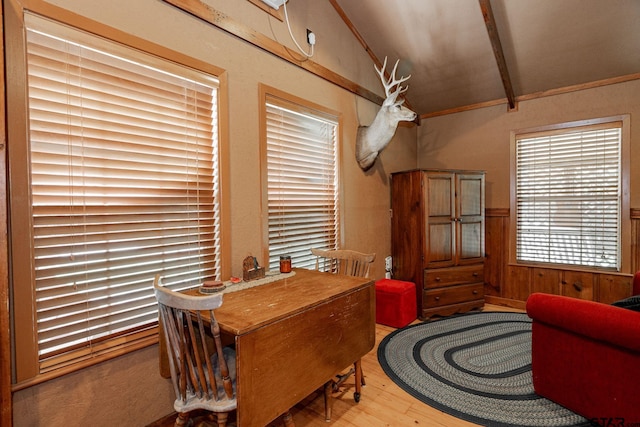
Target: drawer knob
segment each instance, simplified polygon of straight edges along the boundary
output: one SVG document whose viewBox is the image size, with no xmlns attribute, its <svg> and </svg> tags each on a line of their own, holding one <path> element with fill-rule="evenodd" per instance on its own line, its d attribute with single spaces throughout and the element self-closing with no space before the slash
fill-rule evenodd
<svg viewBox="0 0 640 427">
<path fill-rule="evenodd" d="M 435 301 L 439 301 L 440 299 L 439 295 L 438 297 L 437 295 L 435 298 Z"/>
<path fill-rule="evenodd" d="M 440 277 L 436 277 L 435 280 L 436 282 L 440 282 L 441 280 L 441 278 Z"/>
<path fill-rule="evenodd" d="M 472 292 L 475 296 L 476 294 L 477 296 L 478 292 L 477 290 L 473 290 Z"/>
<path fill-rule="evenodd" d="M 474 272 L 472 275 L 474 276 L 472 277 L 478 277 L 479 276 L 478 272 Z"/>
</svg>

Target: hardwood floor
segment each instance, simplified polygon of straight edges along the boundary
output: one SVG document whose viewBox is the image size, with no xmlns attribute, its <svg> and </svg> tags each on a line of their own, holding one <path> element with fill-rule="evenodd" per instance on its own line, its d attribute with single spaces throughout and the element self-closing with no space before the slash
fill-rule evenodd
<svg viewBox="0 0 640 427">
<path fill-rule="evenodd" d="M 459 419 L 444 413 L 421 402 L 404 391 L 389 379 L 383 371 L 377 359 L 377 348 L 381 340 L 396 328 L 376 324 L 376 346 L 362 360 L 366 383 L 359 404 L 353 401 L 353 387 L 348 382 L 335 395 L 331 422 L 327 423 L 324 419 L 324 400 L 321 394 L 313 394 L 291 410 L 296 427 L 407 427 L 411 426 L 448 427 L 468 427 L 477 425 Z M 520 310 L 486 304 L 483 311 L 502 311 L 523 312 Z M 168 427 L 172 425 L 172 420 L 168 419 L 161 423 L 155 423 L 153 427 Z M 279 420 L 267 427 L 282 427 L 283 423 Z"/>
<path fill-rule="evenodd" d="M 292 409 L 293 418 L 297 427 L 320 427 L 330 425 L 337 427 L 382 427 L 427 426 L 431 427 L 442 426 L 462 427 L 475 425 L 445 414 L 419 401 L 404 391 L 389 379 L 378 362 L 377 355 L 378 345 L 383 338 L 396 329 L 381 325 L 376 325 L 376 347 L 364 357 L 362 361 L 366 384 L 362 391 L 362 396 L 360 402 L 356 404 L 353 399 L 353 388 L 347 383 L 341 393 L 337 393 L 333 403 L 332 420 L 329 424 L 324 419 L 324 401 L 321 395 L 310 401 L 301 403 Z M 283 426 L 275 424 L 269 427 Z"/>
</svg>

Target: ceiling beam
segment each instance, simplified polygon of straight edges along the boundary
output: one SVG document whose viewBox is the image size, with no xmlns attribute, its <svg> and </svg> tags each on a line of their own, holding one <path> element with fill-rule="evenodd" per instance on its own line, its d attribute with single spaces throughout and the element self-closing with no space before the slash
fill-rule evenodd
<svg viewBox="0 0 640 427">
<path fill-rule="evenodd" d="M 329 0 L 329 2 L 334 8 L 341 18 L 364 49 L 368 54 L 376 66 L 381 70 L 383 64 L 375 54 L 352 22 L 338 3 L 337 0 Z M 406 107 L 413 111 L 415 111 L 404 93 L 400 98 L 404 98 Z M 419 119 L 420 115 L 416 113 L 416 118 L 414 122 L 419 125 Z M 383 71 L 388 79 L 390 76 L 389 74 L 385 69 Z"/>
<path fill-rule="evenodd" d="M 479 2 L 487 29 L 503 84 L 508 103 L 510 109 L 515 109 L 515 97 L 507 65 L 505 59 L 503 51 L 491 5 L 490 0 L 479 0 Z"/>
</svg>

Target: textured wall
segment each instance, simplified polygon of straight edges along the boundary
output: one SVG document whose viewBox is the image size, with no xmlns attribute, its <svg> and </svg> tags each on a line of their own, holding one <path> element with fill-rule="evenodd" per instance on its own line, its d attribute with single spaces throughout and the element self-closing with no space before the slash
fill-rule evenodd
<svg viewBox="0 0 640 427">
<path fill-rule="evenodd" d="M 355 160 L 355 137 L 358 124 L 369 124 L 375 115 L 378 106 L 198 20 L 158 0 L 82 0 L 52 0 L 48 2 L 141 38 L 212 64 L 225 70 L 228 76 L 229 118 L 229 174 L 231 223 L 230 227 L 232 275 L 241 275 L 242 260 L 248 253 L 261 254 L 263 223 L 260 214 L 260 172 L 258 115 L 259 109 L 258 85 L 262 83 L 342 113 L 343 119 L 341 179 L 344 205 L 343 225 L 345 246 L 365 252 L 375 252 L 379 255 L 372 272 L 376 278 L 384 277 L 384 257 L 390 254 L 390 235 L 388 175 L 392 172 L 416 167 L 416 127 L 400 127 L 393 141 L 380 156 L 376 165 L 367 174 L 360 170 Z M 14 393 L 14 425 L 19 426 L 41 426 L 52 427 L 74 425 L 110 426 L 143 426 L 173 411 L 169 381 L 159 377 L 157 366 L 157 348 L 153 347 Z M 289 6 L 293 30 L 311 28 L 318 38 L 314 61 L 380 95 L 384 93 L 371 61 L 328 2 L 297 0 Z M 293 46 L 285 25 L 245 0 L 206 2 L 234 19 L 287 46 Z"/>
<path fill-rule="evenodd" d="M 170 381 L 160 377 L 158 362 L 158 346 L 153 346 L 115 359 L 15 393 L 13 404 L 14 408 L 13 421 L 15 427 L 53 427 L 90 425 L 95 426 L 143 426 L 173 411 L 173 389 Z"/>
<path fill-rule="evenodd" d="M 418 165 L 425 168 L 444 167 L 467 169 L 478 169 L 487 171 L 486 182 L 486 199 L 488 208 L 508 208 L 510 193 L 510 135 L 512 131 L 569 122 L 627 114 L 631 115 L 631 128 L 630 155 L 631 171 L 630 182 L 631 208 L 640 206 L 640 171 L 637 166 L 640 159 L 640 133 L 632 131 L 640 125 L 640 80 L 543 98 L 519 103 L 517 111 L 507 113 L 505 105 L 469 111 L 425 120 L 418 130 Z"/>
<path fill-rule="evenodd" d="M 627 180 L 623 182 L 629 201 L 628 209 L 623 210 L 622 215 L 629 217 L 631 208 L 637 210 L 640 206 L 640 133 L 634 131 L 640 124 L 640 79 L 627 82 L 537 99 L 519 103 L 517 111 L 507 112 L 505 106 L 486 108 L 425 120 L 418 130 L 418 165 L 424 168 L 447 167 L 465 169 L 478 169 L 486 171 L 486 204 L 489 209 L 510 209 L 510 153 L 511 135 L 514 131 L 564 123 L 625 115 L 629 115 L 629 126 L 630 136 L 627 159 L 630 173 Z M 623 221 L 621 236 L 622 258 L 621 273 L 632 273 L 637 266 L 637 235 L 632 236 L 631 221 Z M 505 263 L 510 262 L 508 247 L 505 253 Z"/>
</svg>

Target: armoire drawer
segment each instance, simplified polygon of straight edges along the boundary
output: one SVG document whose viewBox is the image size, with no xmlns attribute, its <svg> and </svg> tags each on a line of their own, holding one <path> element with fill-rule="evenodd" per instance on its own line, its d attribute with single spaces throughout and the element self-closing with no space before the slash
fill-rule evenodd
<svg viewBox="0 0 640 427">
<path fill-rule="evenodd" d="M 465 285 L 452 286 L 441 289 L 428 290 L 423 292 L 423 305 L 429 308 L 461 303 L 477 300 L 484 299 L 484 284 L 481 282 L 477 283 Z"/>
<path fill-rule="evenodd" d="M 449 268 L 435 269 L 426 269 L 424 272 L 424 289 L 431 289 L 452 286 L 462 284 L 471 283 L 484 282 L 483 271 L 483 264 L 474 264 L 476 265 L 462 266 Z"/>
</svg>

